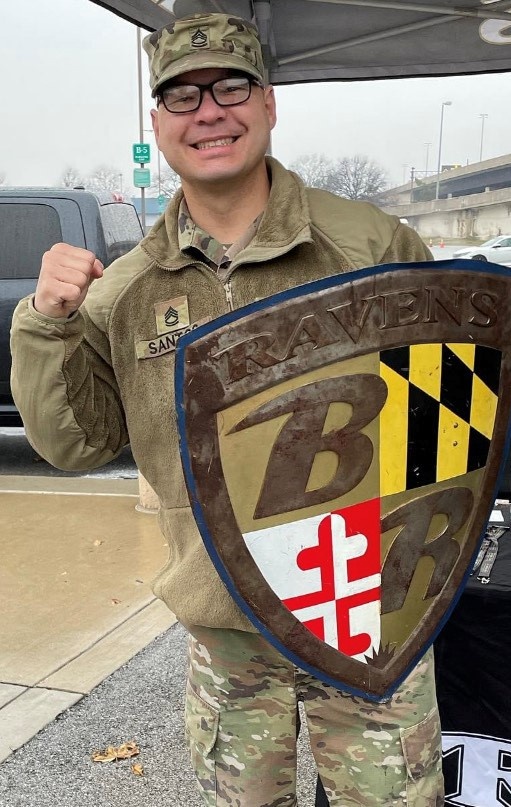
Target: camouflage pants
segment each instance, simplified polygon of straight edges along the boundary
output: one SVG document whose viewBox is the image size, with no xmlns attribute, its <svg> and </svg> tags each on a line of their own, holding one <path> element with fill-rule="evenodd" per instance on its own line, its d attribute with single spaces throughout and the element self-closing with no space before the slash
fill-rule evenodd
<svg viewBox="0 0 511 807">
<path fill-rule="evenodd" d="M 259 635 L 238 631 L 201 628 L 194 628 L 189 643 L 189 661 L 185 721 L 192 762 L 204 802 L 209 807 L 296 807 L 296 747 L 297 703 L 302 700 L 305 709 L 312 753 L 332 807 L 438 807 L 444 804 L 441 765 L 441 737 L 436 702 L 432 653 L 428 652 L 388 703 L 376 704 L 335 689 L 296 668 Z"/>
</svg>

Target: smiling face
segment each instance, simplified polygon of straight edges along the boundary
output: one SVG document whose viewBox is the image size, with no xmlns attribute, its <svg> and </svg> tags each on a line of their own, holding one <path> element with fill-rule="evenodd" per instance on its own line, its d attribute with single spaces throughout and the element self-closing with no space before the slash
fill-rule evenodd
<svg viewBox="0 0 511 807">
<path fill-rule="evenodd" d="M 188 184 L 198 189 L 215 184 L 219 185 L 243 181 L 250 183 L 266 176 L 264 156 L 269 145 L 270 133 L 276 121 L 274 93 L 271 87 L 262 88 L 254 84 L 249 99 L 243 103 L 232 107 L 220 106 L 214 101 L 210 92 L 205 92 L 199 109 L 181 114 L 169 113 L 161 102 L 151 113 L 157 143 L 168 163 L 180 176 L 185 190 Z M 191 71 L 180 75 L 175 82 L 181 84 L 206 84 L 231 75 L 229 70 L 209 68 Z"/>
</svg>

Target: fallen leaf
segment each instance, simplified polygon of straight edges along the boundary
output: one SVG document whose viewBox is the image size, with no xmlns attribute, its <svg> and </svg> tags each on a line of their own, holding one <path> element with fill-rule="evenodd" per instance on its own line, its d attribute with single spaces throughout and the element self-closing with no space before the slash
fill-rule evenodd
<svg viewBox="0 0 511 807">
<path fill-rule="evenodd" d="M 139 763 L 133 763 L 131 766 L 131 770 L 134 775 L 138 776 L 142 776 L 144 775 L 144 771 L 143 766 Z"/>
<path fill-rule="evenodd" d="M 112 605 L 115 605 L 120 604 L 121 601 L 120 600 L 116 598 L 112 598 L 111 601 Z"/>
<path fill-rule="evenodd" d="M 115 761 L 117 758 L 114 748 L 110 746 L 106 749 L 101 751 L 96 751 L 90 756 L 94 762 L 99 762 L 103 763 Z"/>
<path fill-rule="evenodd" d="M 134 741 L 130 741 L 120 745 L 117 749 L 117 754 L 118 758 L 129 758 L 135 756 L 137 756 L 140 752 L 139 748 Z"/>
<path fill-rule="evenodd" d="M 110 746 L 103 750 L 93 752 L 91 757 L 94 762 L 100 762 L 105 763 L 137 756 L 140 752 L 139 748 L 134 741 L 130 741 L 117 746 L 119 747 Z"/>
<path fill-rule="evenodd" d="M 93 543 L 94 546 L 99 546 L 103 544 L 104 542 L 104 541 L 100 539 L 96 539 Z"/>
</svg>

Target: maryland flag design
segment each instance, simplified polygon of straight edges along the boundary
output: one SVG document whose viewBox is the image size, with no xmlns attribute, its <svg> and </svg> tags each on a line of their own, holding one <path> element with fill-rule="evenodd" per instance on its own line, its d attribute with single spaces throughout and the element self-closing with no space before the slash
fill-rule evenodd
<svg viewBox="0 0 511 807">
<path fill-rule="evenodd" d="M 380 353 L 380 373 L 388 388 L 388 400 L 381 414 L 380 429 L 380 493 L 386 495 L 438 482 L 484 467 L 488 454 L 495 421 L 500 376 L 501 354 L 498 350 L 472 344 L 428 344 L 400 347 Z"/>
<path fill-rule="evenodd" d="M 384 267 L 288 292 L 198 330 L 178 342 L 176 394 L 180 405 L 182 456 L 190 497 L 205 546 L 231 593 L 255 624 L 282 653 L 326 682 L 376 700 L 388 698 L 432 641 L 460 592 L 481 538 L 492 501 L 511 411 L 508 301 L 511 273 L 486 266 L 481 272 L 466 271 L 462 261 L 454 282 L 440 283 L 437 267 Z"/>
</svg>

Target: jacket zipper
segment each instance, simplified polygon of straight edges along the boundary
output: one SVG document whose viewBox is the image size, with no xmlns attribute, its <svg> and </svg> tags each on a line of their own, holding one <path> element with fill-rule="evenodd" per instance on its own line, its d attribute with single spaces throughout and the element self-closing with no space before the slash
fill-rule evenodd
<svg viewBox="0 0 511 807">
<path fill-rule="evenodd" d="M 231 275 L 228 275 L 224 281 L 221 281 L 216 271 L 209 266 L 205 263 L 201 261 L 197 261 L 195 265 L 200 266 L 205 268 L 209 276 L 213 275 L 222 285 L 224 290 L 225 297 L 228 307 L 228 311 L 230 312 L 234 310 L 233 294 L 232 287 L 231 279 Z"/>
<path fill-rule="evenodd" d="M 229 311 L 233 311 L 234 309 L 232 289 L 231 281 L 230 278 L 224 282 L 223 287 L 224 285 L 225 294 L 229 309 Z"/>
<path fill-rule="evenodd" d="M 227 303 L 229 312 L 233 311 L 234 307 L 232 287 L 230 276 L 223 282 L 218 278 L 217 273 L 209 266 L 204 261 L 197 260 L 178 268 L 182 269 L 188 266 L 194 266 L 202 268 L 206 270 L 206 274 L 210 277 L 215 276 L 217 280 L 223 286 L 225 298 Z M 175 267 L 170 267 L 159 264 L 163 269 L 170 271 L 176 271 Z"/>
</svg>

